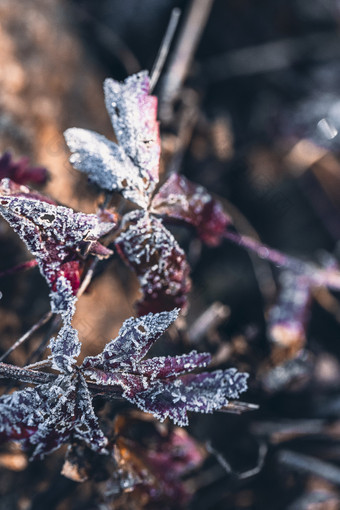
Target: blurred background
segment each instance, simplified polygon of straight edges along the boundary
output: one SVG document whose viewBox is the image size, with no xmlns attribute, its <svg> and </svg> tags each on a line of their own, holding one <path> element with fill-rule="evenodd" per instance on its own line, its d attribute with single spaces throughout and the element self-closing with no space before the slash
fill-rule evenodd
<svg viewBox="0 0 340 510">
<path fill-rule="evenodd" d="M 158 96 L 162 138 L 162 181 L 170 171 L 178 171 L 213 192 L 230 214 L 238 231 L 291 255 L 330 269 L 339 267 L 340 205 L 340 2 L 336 0 L 190 0 L 68 0 L 0 0 L 0 153 L 10 149 L 15 157 L 29 156 L 32 162 L 47 167 L 50 176 L 44 190 L 64 204 L 91 213 L 98 203 L 97 192 L 70 166 L 62 131 L 75 125 L 114 137 L 103 101 L 102 82 L 107 75 L 120 80 L 137 71 L 153 67 L 174 7 L 182 11 L 164 68 L 154 92 Z M 129 495 L 106 497 L 97 482 L 78 483 L 61 476 L 62 457 L 54 454 L 43 462 L 29 464 L 15 447 L 1 447 L 0 509 L 75 509 L 160 508 L 230 509 L 340 509 L 340 295 L 322 287 L 304 290 L 297 279 L 226 241 L 214 249 L 202 246 L 192 233 L 177 227 L 173 231 L 187 255 L 192 269 L 193 288 L 188 313 L 176 338 L 166 338 L 163 353 L 189 346 L 212 351 L 215 367 L 235 366 L 250 373 L 250 390 L 244 399 L 260 406 L 259 410 L 235 416 L 227 414 L 191 418 L 190 434 L 208 451 L 204 464 L 185 480 L 191 497 L 181 500 L 165 494 L 162 503 Z M 105 340 L 114 337 L 124 319 L 131 315 L 139 287 L 130 271 L 114 258 L 79 303 L 75 322 L 84 343 L 84 354 L 96 353 Z M 36 269 L 21 275 L 8 276 L 0 280 L 1 348 L 3 352 L 48 309 L 48 289 Z M 27 260 L 29 255 L 4 221 L 0 221 L 0 271 Z M 9 359 L 22 365 L 42 340 L 39 334 Z M 283 308 L 284 321 L 277 320 Z"/>
</svg>

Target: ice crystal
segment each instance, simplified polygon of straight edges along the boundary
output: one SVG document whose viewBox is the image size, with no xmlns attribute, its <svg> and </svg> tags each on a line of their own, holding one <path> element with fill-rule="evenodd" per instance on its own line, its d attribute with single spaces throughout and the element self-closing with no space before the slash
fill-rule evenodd
<svg viewBox="0 0 340 510">
<path fill-rule="evenodd" d="M 92 405 L 91 398 L 85 381 L 80 373 L 73 377 L 65 376 L 58 377 L 53 385 L 47 384 L 14 392 L 14 393 L 0 397 L 0 440 L 20 440 L 25 448 L 33 448 L 32 458 L 40 458 L 58 448 L 64 443 L 76 439 L 83 441 L 94 451 L 103 452 L 107 441 L 99 427 Z"/>
<path fill-rule="evenodd" d="M 68 129 L 65 133 L 66 141 L 72 154 L 70 161 L 74 167 L 88 175 L 90 180 L 103 189 L 118 191 L 122 193 L 124 197 L 146 209 L 158 180 L 158 173 L 160 150 L 159 127 L 156 119 L 157 113 L 157 98 L 149 95 L 149 77 L 145 71 L 127 78 L 122 84 L 110 78 L 106 80 L 104 86 L 106 106 L 110 116 L 117 140 L 119 145 L 94 132 L 82 129 L 74 128 Z"/>
<path fill-rule="evenodd" d="M 230 217 L 224 212 L 220 203 L 212 198 L 212 197 L 204 187 L 191 182 L 184 177 L 173 173 L 166 181 L 152 200 L 151 209 L 154 213 L 185 222 L 195 227 L 201 239 L 209 245 L 214 246 L 219 243 L 227 226 L 231 221 Z"/>
<path fill-rule="evenodd" d="M 64 373 L 72 373 L 73 368 L 80 353 L 81 348 L 81 344 L 78 337 L 78 332 L 69 324 L 69 318 L 66 318 L 63 326 L 59 332 L 56 338 L 52 338 L 50 341 L 52 367 Z"/>
<path fill-rule="evenodd" d="M 99 356 L 85 358 L 82 366 L 86 375 L 101 385 L 120 386 L 123 391 L 123 396 L 144 411 L 149 412 L 162 421 L 169 416 L 176 424 L 183 426 L 188 424 L 187 412 L 192 411 L 206 413 L 210 413 L 227 405 L 230 398 L 238 398 L 239 394 L 247 389 L 246 381 L 249 374 L 238 373 L 236 369 L 221 370 L 209 373 L 191 374 L 187 373 L 199 368 L 204 367 L 210 362 L 210 355 L 206 353 L 198 353 L 194 351 L 186 355 L 171 357 L 157 357 L 146 360 L 142 360 L 154 342 L 177 317 L 178 311 L 174 311 L 148 315 L 137 319 L 130 318 L 125 322 L 116 339 L 110 342 Z"/>
<path fill-rule="evenodd" d="M 171 233 L 158 219 L 149 215 L 143 211 L 134 211 L 125 217 L 126 226 L 121 232 L 115 243 L 118 251 L 126 262 L 136 273 L 139 279 L 143 296 L 142 300 L 137 303 L 137 308 L 140 315 L 150 312 L 157 312 L 161 310 L 170 310 L 177 306 L 184 307 L 187 301 L 187 295 L 191 287 L 189 276 L 189 267 L 184 253 Z"/>
<path fill-rule="evenodd" d="M 52 308 L 56 311 L 65 311 L 66 302 L 61 303 L 70 292 L 66 291 L 65 295 L 58 290 L 60 286 L 64 288 L 66 279 L 72 289 L 72 295 L 75 295 L 78 289 L 80 280 L 80 267 L 84 253 L 99 253 L 103 256 L 108 256 L 112 252 L 99 243 L 98 239 L 113 228 L 114 224 L 101 222 L 95 214 L 78 213 L 69 208 L 55 205 L 48 200 L 44 201 L 41 196 L 31 192 L 28 188 L 22 186 L 18 187 L 6 179 L 0 181 L 0 213 L 18 234 L 32 254 L 36 257 L 41 271 L 51 289 Z"/>
<path fill-rule="evenodd" d="M 107 370 L 118 368 L 122 370 L 126 367 L 135 369 L 137 365 L 146 354 L 154 343 L 175 320 L 178 316 L 179 311 L 176 309 L 170 312 L 164 312 L 155 314 L 149 313 L 148 315 L 138 318 L 131 318 L 126 320 L 120 330 L 117 337 L 106 345 L 103 351 L 97 356 L 84 358 L 83 367 L 88 368 L 95 368 L 99 367 Z"/>
</svg>

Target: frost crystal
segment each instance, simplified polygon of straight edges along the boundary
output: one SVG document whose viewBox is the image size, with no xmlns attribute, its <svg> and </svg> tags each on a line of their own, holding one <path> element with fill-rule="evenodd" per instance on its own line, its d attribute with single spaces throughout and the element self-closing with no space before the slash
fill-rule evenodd
<svg viewBox="0 0 340 510">
<path fill-rule="evenodd" d="M 81 344 L 78 337 L 78 333 L 66 320 L 65 323 L 59 332 L 56 338 L 52 338 L 50 341 L 50 346 L 52 354 L 51 358 L 53 362 L 52 367 L 64 373 L 72 373 L 73 368 L 80 353 L 81 348 Z"/>
<path fill-rule="evenodd" d="M 93 450 L 99 452 L 104 452 L 107 441 L 99 427 L 92 405 L 91 398 L 85 381 L 79 373 L 76 377 L 60 376 L 51 387 L 50 383 L 36 388 L 29 388 L 0 397 L 0 437 L 2 441 L 10 439 L 22 441 L 24 448 L 35 447 L 31 458 L 40 458 L 58 448 L 64 443 L 74 439 L 79 439 L 83 441 Z"/>
<path fill-rule="evenodd" d="M 36 257 L 41 271 L 51 289 L 51 295 L 52 307 L 54 311 L 66 311 L 68 304 L 72 307 L 72 298 L 70 294 L 70 287 L 74 297 L 79 287 L 81 262 L 84 253 L 99 253 L 103 256 L 109 256 L 112 252 L 99 244 L 98 239 L 113 228 L 114 224 L 101 222 L 95 214 L 76 213 L 70 208 L 55 205 L 40 195 L 33 193 L 26 186 L 18 186 L 7 179 L 0 181 L 0 213 L 18 234 L 32 254 Z M 67 291 L 61 295 L 60 287 L 64 290 L 66 285 Z"/>
<path fill-rule="evenodd" d="M 153 344 L 176 319 L 180 310 L 176 309 L 170 312 L 164 312 L 156 314 L 149 313 L 148 315 L 138 318 L 131 318 L 126 320 L 120 330 L 117 337 L 106 345 L 102 353 L 94 357 L 86 357 L 83 363 L 83 367 L 87 368 L 92 367 L 99 367 L 104 369 L 120 368 L 122 371 L 124 367 L 135 369 L 137 365 L 150 349 Z"/>
<path fill-rule="evenodd" d="M 157 312 L 161 310 L 170 310 L 177 306 L 182 307 L 186 305 L 187 295 L 191 287 L 189 276 L 189 268 L 184 253 L 173 236 L 163 225 L 159 220 L 142 211 L 134 211 L 125 217 L 126 225 L 115 242 L 117 250 L 125 261 L 136 273 L 140 282 L 143 298 L 137 305 L 138 311 L 140 315 L 150 312 Z"/>
<path fill-rule="evenodd" d="M 105 82 L 104 87 L 106 104 L 119 146 L 103 136 L 91 131 L 75 128 L 68 129 L 65 133 L 66 141 L 72 154 L 70 161 L 74 167 L 88 175 L 91 181 L 95 183 L 103 189 L 119 191 L 126 198 L 141 206 L 146 208 L 157 183 L 160 151 L 159 127 L 156 119 L 157 113 L 157 98 L 149 95 L 149 78 L 147 72 L 142 72 L 127 78 L 123 84 L 109 78 Z"/>
<path fill-rule="evenodd" d="M 195 227 L 201 239 L 209 245 L 214 246 L 219 243 L 227 226 L 231 223 L 231 218 L 224 212 L 220 203 L 212 198 L 212 197 L 205 188 L 189 181 L 184 177 L 173 173 L 166 181 L 152 200 L 151 209 L 153 213 L 167 216 L 187 223 Z"/>
<path fill-rule="evenodd" d="M 187 412 L 192 411 L 206 413 L 210 413 L 227 405 L 229 398 L 238 398 L 239 394 L 247 389 L 246 381 L 249 374 L 240 373 L 235 369 L 221 370 L 209 373 L 186 374 L 196 369 L 207 366 L 211 359 L 209 353 L 198 353 L 194 351 L 186 355 L 171 357 L 159 357 L 142 360 L 154 342 L 177 317 L 178 310 L 171 312 L 165 312 L 158 314 L 152 314 L 136 319 L 131 318 L 126 321 L 120 331 L 117 338 L 109 343 L 99 356 L 85 358 L 82 366 L 86 375 L 101 385 L 120 386 L 123 391 L 123 396 L 144 411 L 149 412 L 162 421 L 167 417 L 171 418 L 176 424 L 183 426 L 188 424 Z"/>
</svg>

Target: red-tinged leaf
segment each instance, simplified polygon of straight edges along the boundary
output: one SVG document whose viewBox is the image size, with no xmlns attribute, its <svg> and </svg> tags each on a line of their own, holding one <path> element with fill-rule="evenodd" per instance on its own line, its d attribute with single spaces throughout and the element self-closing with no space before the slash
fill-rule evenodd
<svg viewBox="0 0 340 510">
<path fill-rule="evenodd" d="M 185 475 L 193 469 L 197 468 L 203 461 L 205 456 L 202 449 L 198 444 L 185 430 L 178 428 L 173 428 L 163 441 L 161 439 L 159 446 L 147 452 L 147 456 L 154 466 L 157 470 L 161 468 L 165 476 L 166 470 L 170 478 L 178 478 Z"/>
<path fill-rule="evenodd" d="M 70 161 L 73 166 L 88 175 L 90 180 L 103 189 L 120 192 L 123 196 L 146 209 L 158 180 L 158 172 L 160 153 L 160 143 L 158 123 L 156 119 L 157 109 L 157 98 L 148 95 L 149 89 L 149 79 L 146 71 L 127 78 L 123 84 L 107 78 L 104 85 L 106 103 L 119 145 L 92 131 L 75 128 L 68 129 L 65 133 L 66 142 L 72 154 Z"/>
<path fill-rule="evenodd" d="M 125 492 L 127 488 L 138 488 L 143 496 L 143 501 L 148 501 L 148 506 L 160 508 L 169 507 L 180 508 L 189 501 L 193 493 L 191 486 L 183 482 L 183 478 L 192 471 L 200 467 L 206 456 L 206 450 L 183 429 L 169 427 L 166 431 L 164 426 L 161 432 L 154 422 L 133 418 L 128 415 L 124 417 L 120 416 L 115 420 L 115 433 L 116 439 L 115 457 L 117 467 L 107 485 L 107 493 L 112 494 L 112 487 L 118 487 L 119 492 Z M 139 430 L 141 438 L 137 441 L 133 431 Z M 125 504 L 129 507 L 128 499 Z"/>
<path fill-rule="evenodd" d="M 30 436 L 36 432 L 41 420 L 41 411 L 39 410 L 42 402 L 39 393 L 33 388 L 28 388 L 24 390 L 15 392 L 9 395 L 4 395 L 0 397 L 0 441 L 3 442 L 9 440 L 28 440 Z"/>
<path fill-rule="evenodd" d="M 53 311 L 60 313 L 67 311 L 69 305 L 63 296 L 58 295 L 58 288 L 68 287 L 66 294 L 71 298 L 75 295 L 79 287 L 81 266 L 83 262 L 83 253 L 97 253 L 101 251 L 102 256 L 108 256 L 111 252 L 104 247 L 100 251 L 98 239 L 115 227 L 110 223 L 101 223 L 97 216 L 92 214 L 76 213 L 72 209 L 52 204 L 31 193 L 29 189 L 22 186 L 18 187 L 7 180 L 2 180 L 0 187 L 0 213 L 8 222 L 17 233 L 37 260 L 41 272 L 46 279 L 51 289 L 51 296 Z"/>
<path fill-rule="evenodd" d="M 38 166 L 30 166 L 28 157 L 22 157 L 16 161 L 13 161 L 12 156 L 10 152 L 5 152 L 0 158 L 0 179 L 9 178 L 15 182 L 19 184 L 23 184 L 30 182 L 38 184 L 42 184 L 46 182 L 47 178 L 47 172 L 46 168 Z"/>
<path fill-rule="evenodd" d="M 220 243 L 227 226 L 231 224 L 231 218 L 224 211 L 220 203 L 214 199 L 205 188 L 189 181 L 184 177 L 176 174 L 172 174 L 159 190 L 152 200 L 151 211 L 156 214 L 162 215 L 182 221 L 195 227 L 200 238 L 209 245 L 214 246 Z"/>
<path fill-rule="evenodd" d="M 210 373 L 187 374 L 198 368 L 205 367 L 210 361 L 210 355 L 206 353 L 198 353 L 194 351 L 185 355 L 173 357 L 157 357 L 142 361 L 154 342 L 176 318 L 178 311 L 173 311 L 126 320 L 116 339 L 110 342 L 99 356 L 85 358 L 82 367 L 87 375 L 98 384 L 105 386 L 119 386 L 122 391 L 122 396 L 144 411 L 149 412 L 162 421 L 168 416 L 176 424 L 183 426 L 188 424 L 187 411 L 210 413 L 227 405 L 229 398 L 238 398 L 239 394 L 247 389 L 246 381 L 249 374 L 240 373 L 235 369 L 221 370 Z"/>
<path fill-rule="evenodd" d="M 172 234 L 165 228 L 161 222 L 143 211 L 135 211 L 125 216 L 126 225 L 115 242 L 116 247 L 125 262 L 135 271 L 140 282 L 143 297 L 137 304 L 138 314 L 142 315 L 152 312 L 167 311 L 177 307 L 184 308 L 187 302 L 187 296 L 191 288 L 191 283 L 189 277 L 189 268 L 183 251 L 179 246 Z"/>
<path fill-rule="evenodd" d="M 53 385 L 46 384 L 33 389 L 29 388 L 0 397 L 0 437 L 4 440 L 20 440 L 25 448 L 34 448 L 32 458 L 40 458 L 60 447 L 63 443 L 73 440 L 80 440 L 85 442 L 89 447 L 98 452 L 104 452 L 107 441 L 98 425 L 98 421 L 93 411 L 90 394 L 83 378 L 79 373 L 75 378 L 60 376 Z"/>
<path fill-rule="evenodd" d="M 8 196 L 23 197 L 23 198 L 27 197 L 54 205 L 57 205 L 57 203 L 49 197 L 38 192 L 24 185 L 19 184 L 8 178 L 4 178 L 0 180 L 0 194 Z"/>
</svg>

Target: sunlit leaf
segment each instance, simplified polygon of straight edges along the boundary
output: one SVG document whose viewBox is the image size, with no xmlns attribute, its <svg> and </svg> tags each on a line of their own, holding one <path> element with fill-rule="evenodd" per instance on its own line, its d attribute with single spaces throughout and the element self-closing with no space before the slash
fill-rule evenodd
<svg viewBox="0 0 340 510">
<path fill-rule="evenodd" d="M 219 243 L 227 226 L 231 223 L 231 219 L 224 211 L 220 203 L 213 198 L 205 188 L 196 184 L 191 182 L 183 176 L 176 174 L 172 174 L 159 190 L 153 199 L 151 209 L 154 213 L 185 222 L 195 227 L 200 238 L 209 245 L 214 246 Z"/>
<path fill-rule="evenodd" d="M 104 87 L 106 104 L 119 145 L 101 135 L 91 131 L 75 128 L 68 129 L 65 133 L 66 141 L 72 154 L 70 161 L 74 167 L 88 175 L 90 180 L 103 189 L 121 192 L 124 197 L 145 208 L 147 207 L 158 180 L 158 172 L 160 153 L 160 143 L 158 123 L 156 119 L 157 111 L 157 98 L 148 95 L 149 89 L 149 78 L 147 72 L 142 72 L 128 78 L 122 83 L 108 78 L 105 82 Z"/>
</svg>

